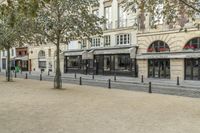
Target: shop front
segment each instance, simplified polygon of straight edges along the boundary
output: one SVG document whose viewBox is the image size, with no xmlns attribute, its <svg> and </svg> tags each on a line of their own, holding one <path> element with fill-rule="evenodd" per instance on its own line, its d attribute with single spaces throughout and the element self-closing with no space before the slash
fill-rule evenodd
<svg viewBox="0 0 200 133">
<path fill-rule="evenodd" d="M 15 67 L 19 67 L 22 71 L 28 71 L 28 57 L 16 57 L 15 60 Z"/>
<path fill-rule="evenodd" d="M 135 47 L 127 47 L 123 48 L 106 48 L 92 49 L 85 51 L 69 51 L 65 52 L 65 73 L 76 73 L 74 72 L 86 74 L 105 75 L 115 75 L 132 76 L 136 77 L 137 75 L 137 66 L 135 57 L 136 49 Z"/>
<path fill-rule="evenodd" d="M 108 49 L 110 48 L 104 49 L 98 49 L 94 51 L 94 70 L 95 74 L 100 75 L 113 75 L 130 76 L 137 77 L 137 63 L 135 57 L 136 51 L 136 47 L 126 47 L 124 48 L 116 48 Z"/>
<path fill-rule="evenodd" d="M 188 58 L 185 58 L 184 62 L 185 66 L 185 80 L 200 80 L 200 37 L 195 37 L 197 38 L 194 38 L 188 41 L 186 45 L 184 47 L 184 51 L 191 51 L 193 54 L 193 56 L 188 56 Z"/>
</svg>

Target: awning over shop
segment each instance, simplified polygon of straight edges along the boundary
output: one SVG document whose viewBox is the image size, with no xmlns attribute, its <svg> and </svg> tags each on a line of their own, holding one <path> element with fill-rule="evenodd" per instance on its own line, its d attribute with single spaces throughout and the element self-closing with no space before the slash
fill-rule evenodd
<svg viewBox="0 0 200 133">
<path fill-rule="evenodd" d="M 136 58 L 136 49 L 137 51 L 136 47 L 132 47 L 128 46 L 130 47 L 116 47 L 102 48 L 90 49 L 86 50 L 68 51 L 64 52 L 64 55 L 67 56 L 77 56 L 81 55 L 83 60 L 89 59 L 93 59 L 94 57 L 94 55 L 104 55 L 119 54 L 130 54 L 131 59 L 132 58 Z"/>
<path fill-rule="evenodd" d="M 76 56 L 81 55 L 86 51 L 80 50 L 82 51 L 68 51 L 64 52 L 64 55 L 67 56 Z"/>
<path fill-rule="evenodd" d="M 177 52 L 171 53 L 167 52 L 169 53 L 149 53 L 145 54 L 137 55 L 137 59 L 177 59 L 192 58 L 200 58 L 200 52 Z"/>
<path fill-rule="evenodd" d="M 24 56 L 20 57 L 15 57 L 15 61 L 16 60 L 28 61 L 28 56 Z"/>
<path fill-rule="evenodd" d="M 132 58 L 136 58 L 136 49 L 137 51 L 136 47 L 115 47 L 117 48 L 113 48 L 101 49 L 95 49 L 94 51 L 94 55 L 102 55 L 117 54 L 130 54 L 131 59 Z"/>
</svg>

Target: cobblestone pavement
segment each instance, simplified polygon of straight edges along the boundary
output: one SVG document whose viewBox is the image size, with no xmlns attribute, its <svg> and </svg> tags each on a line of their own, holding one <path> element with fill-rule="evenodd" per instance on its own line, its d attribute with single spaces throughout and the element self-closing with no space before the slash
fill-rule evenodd
<svg viewBox="0 0 200 133">
<path fill-rule="evenodd" d="M 82 83 L 85 85 L 93 86 L 97 86 L 107 88 L 108 86 L 108 79 L 111 79 L 111 88 L 129 90 L 147 92 L 149 91 L 149 81 L 151 80 L 152 84 L 152 92 L 155 93 L 173 95 L 184 96 L 189 97 L 200 98 L 200 83 L 195 81 L 192 85 L 192 81 L 188 83 L 184 83 L 188 85 L 185 86 L 183 85 L 177 86 L 175 82 L 173 81 L 169 81 L 169 84 L 167 80 L 160 81 L 158 80 L 145 79 L 144 83 L 140 83 L 142 82 L 138 80 L 133 80 L 136 78 L 132 78 L 132 82 L 130 77 L 117 77 L 117 81 L 115 82 L 113 77 L 109 76 L 103 76 L 99 75 L 92 79 L 92 75 L 85 75 L 77 74 L 75 79 L 74 74 L 64 74 L 62 80 L 63 83 L 79 84 L 80 77 L 82 77 Z M 40 80 L 40 74 L 38 73 L 33 73 L 31 74 L 27 73 L 28 78 L 38 80 Z M 42 76 L 42 80 L 48 81 L 52 81 L 53 83 L 54 77 L 52 74 L 49 77 L 47 74 L 43 73 Z M 24 80 L 26 72 L 25 74 L 25 72 L 21 74 L 17 74 L 18 79 L 19 78 L 23 78 Z M 0 74 L 5 76 L 5 74 L 1 73 Z"/>
<path fill-rule="evenodd" d="M 111 90 L 99 87 L 94 87 L 83 85 L 83 86 L 68 84 L 64 84 L 62 90 L 51 89 L 52 87 L 52 82 L 20 79 L 15 79 L 14 82 L 9 83 L 5 82 L 5 77 L 0 77 L 0 133 L 200 133 L 200 99 L 156 94 L 150 94 L 142 92 L 138 92 L 112 89 Z"/>
</svg>

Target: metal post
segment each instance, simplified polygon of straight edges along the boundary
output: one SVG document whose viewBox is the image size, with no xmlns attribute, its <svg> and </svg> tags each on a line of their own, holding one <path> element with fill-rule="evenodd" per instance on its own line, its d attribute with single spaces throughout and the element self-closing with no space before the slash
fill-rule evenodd
<svg viewBox="0 0 200 133">
<path fill-rule="evenodd" d="M 144 76 L 142 74 L 141 79 L 141 83 L 144 83 Z"/>
<path fill-rule="evenodd" d="M 17 78 L 17 74 L 15 70 L 15 78 Z"/>
<path fill-rule="evenodd" d="M 75 71 L 74 77 L 76 80 L 77 76 L 76 73 Z"/>
<path fill-rule="evenodd" d="M 48 69 L 48 77 L 50 75 L 50 71 Z"/>
<path fill-rule="evenodd" d="M 40 81 L 42 81 L 42 74 L 40 74 Z"/>
<path fill-rule="evenodd" d="M 152 84 L 153 83 L 149 82 L 149 93 L 152 93 Z"/>
<path fill-rule="evenodd" d="M 109 79 L 108 82 L 108 88 L 111 89 L 111 79 Z"/>
<path fill-rule="evenodd" d="M 178 76 L 177 78 L 177 84 L 179 87 L 180 84 L 180 80 Z"/>
<path fill-rule="evenodd" d="M 80 77 L 79 85 L 82 85 L 82 77 Z"/>
<path fill-rule="evenodd" d="M 28 79 L 28 74 L 26 72 L 25 79 Z"/>
</svg>

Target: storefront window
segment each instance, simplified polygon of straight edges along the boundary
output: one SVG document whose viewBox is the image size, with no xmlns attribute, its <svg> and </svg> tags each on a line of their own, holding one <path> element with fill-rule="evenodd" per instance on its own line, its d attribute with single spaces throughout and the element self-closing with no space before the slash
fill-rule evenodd
<svg viewBox="0 0 200 133">
<path fill-rule="evenodd" d="M 185 79 L 188 80 L 200 80 L 200 59 L 185 59 Z"/>
<path fill-rule="evenodd" d="M 70 68 L 80 68 L 81 64 L 81 60 L 80 56 L 71 56 L 67 57 L 67 67 Z"/>
<path fill-rule="evenodd" d="M 184 46 L 184 50 L 190 50 L 188 49 L 195 50 L 199 50 L 200 48 L 200 37 L 192 39 Z"/>
<path fill-rule="evenodd" d="M 147 51 L 150 52 L 169 52 L 170 50 L 169 46 L 164 42 L 162 41 L 157 41 L 153 42 L 150 46 Z"/>
<path fill-rule="evenodd" d="M 148 62 L 148 74 L 150 78 L 170 78 L 170 60 L 168 59 L 150 59 Z"/>
<path fill-rule="evenodd" d="M 116 55 L 115 62 L 115 68 L 116 70 L 125 71 L 129 71 L 130 69 L 130 62 L 131 64 L 130 56 L 128 55 Z"/>
</svg>

